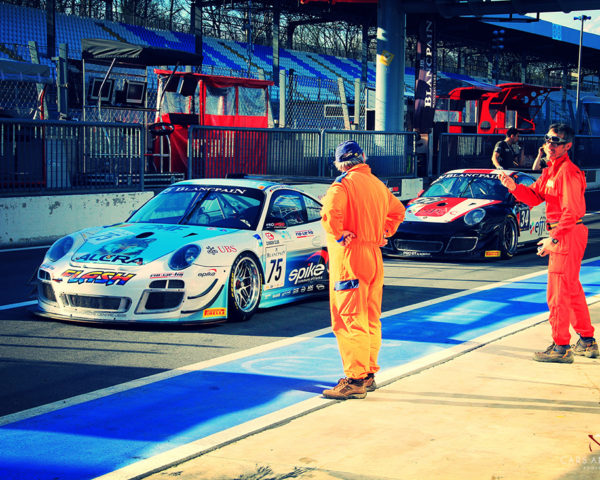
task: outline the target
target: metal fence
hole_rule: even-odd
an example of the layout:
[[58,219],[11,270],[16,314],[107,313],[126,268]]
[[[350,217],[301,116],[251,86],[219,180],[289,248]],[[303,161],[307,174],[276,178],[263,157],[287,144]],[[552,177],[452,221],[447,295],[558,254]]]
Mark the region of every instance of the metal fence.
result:
[[228,174],[260,174],[280,176],[333,177],[338,173],[330,166],[337,145],[345,140],[352,139],[356,140],[367,154],[373,173],[381,177],[403,177],[407,178],[416,176],[415,135],[408,132],[389,133],[383,132],[343,131],[337,130],[253,129],[221,127],[196,126],[189,128],[188,155],[188,176],[192,178],[213,177],[223,177]]
[[143,126],[105,123],[34,121],[23,120],[19,121],[0,119],[0,192],[4,195],[11,194],[73,192],[80,191],[143,188],[143,167],[145,147],[145,138]]
[[283,177],[311,177],[332,178],[339,174],[330,165],[336,146],[343,141],[353,138],[359,142],[368,156],[373,172],[380,177],[416,177],[415,135],[408,132],[392,133],[330,130],[252,129],[221,127],[195,126],[189,129],[188,169],[186,173],[149,173],[146,151],[148,143],[144,126],[140,124],[58,121],[47,121],[0,119],[0,196],[130,190],[160,188],[183,178],[226,177],[236,174],[258,174]]
[[[492,166],[491,158],[495,144],[499,141],[504,139],[505,135],[457,134],[441,134],[440,138],[437,161],[437,169],[434,169],[434,174],[438,175],[452,169],[475,168],[488,168]],[[600,168],[600,157],[597,153],[600,149],[600,137],[584,136],[576,136],[569,154],[572,160],[579,166],[584,169]],[[525,161],[524,168],[531,168],[536,157],[538,149],[544,142],[544,135],[521,135],[519,143],[524,152]]]

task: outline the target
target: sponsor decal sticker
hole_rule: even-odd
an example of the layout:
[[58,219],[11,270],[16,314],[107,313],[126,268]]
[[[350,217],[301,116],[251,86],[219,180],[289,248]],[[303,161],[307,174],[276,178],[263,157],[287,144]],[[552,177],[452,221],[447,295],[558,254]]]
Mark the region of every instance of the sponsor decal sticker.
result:
[[158,273],[150,274],[149,278],[151,279],[164,278],[183,277],[184,274],[181,272],[170,272],[168,273]]
[[216,255],[219,253],[235,253],[237,252],[237,248],[231,245],[221,245],[219,246],[207,246],[206,248],[206,252],[212,255]]
[[301,230],[295,232],[296,238],[305,238],[309,237],[314,236],[314,232],[311,230]]
[[198,192],[211,191],[219,193],[223,193],[236,194],[242,195],[246,193],[247,189],[235,187],[218,186],[198,185],[187,185],[183,186],[171,187],[166,189],[164,193],[194,192]]
[[227,312],[226,308],[208,308],[210,309],[205,309],[203,312],[203,318],[220,317],[226,316]]
[[73,258],[73,262],[90,263],[111,263],[128,264],[132,264],[143,265],[143,258],[139,257],[135,258],[128,255],[116,255],[112,254],[100,255],[96,253],[92,254],[86,254]]
[[198,273],[198,277],[213,277],[216,275],[217,271],[217,269],[216,268],[212,268],[206,271]]
[[309,263],[306,267],[297,268],[292,270],[289,275],[289,281],[295,284],[306,282],[323,277],[322,276],[326,270],[326,266],[322,264]]
[[123,286],[136,275],[134,274],[111,271],[93,271],[85,272],[82,270],[69,269],[62,273],[62,276],[68,278],[68,284],[75,283],[81,284],[86,283],[103,284],[107,286],[116,285]]

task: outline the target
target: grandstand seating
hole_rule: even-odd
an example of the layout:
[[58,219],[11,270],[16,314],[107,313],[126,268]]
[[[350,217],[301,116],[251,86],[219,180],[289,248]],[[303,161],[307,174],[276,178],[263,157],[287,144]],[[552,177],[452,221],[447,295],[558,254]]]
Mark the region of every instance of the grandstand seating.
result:
[[[336,85],[338,77],[344,78],[348,100],[354,97],[353,80],[361,76],[361,65],[359,60],[281,48],[280,53],[280,68],[287,71],[289,80],[299,86],[298,93],[305,99],[340,103]],[[57,13],[56,18],[56,44],[67,43],[69,58],[81,59],[81,39],[86,38],[101,38],[118,40],[132,43],[190,51],[194,51],[194,36],[186,33],[152,29],[118,22],[92,19]],[[246,43],[206,37],[203,40],[203,72],[224,75],[258,77],[261,69],[267,79],[272,76],[272,48],[254,44],[250,53]],[[29,61],[29,55],[25,44],[30,40],[35,40],[44,53],[46,41],[46,26],[45,11],[0,2],[0,58],[10,58],[14,60]],[[405,80],[406,91],[409,95],[413,93],[414,69],[407,68]],[[374,88],[375,76],[375,63],[368,62],[368,84]],[[449,75],[439,72],[440,77],[478,80],[465,76]],[[54,68],[54,62],[46,56],[40,56],[41,62]],[[273,89],[271,101],[278,101],[279,89]]]
[[[149,29],[144,27],[109,21],[92,19],[57,13],[56,18],[56,44],[68,43],[70,58],[81,59],[81,38],[100,38],[113,39],[132,43],[190,51],[194,50],[194,39],[192,35],[184,33]],[[245,43],[205,37],[203,50],[205,71],[224,74],[241,73],[256,77],[261,68],[268,79],[272,74],[272,52],[270,48],[260,45],[253,45],[250,57],[250,69],[248,65],[249,52]],[[11,53],[11,45],[24,45],[30,40],[35,40],[43,51],[46,41],[45,31],[46,30],[45,11],[0,3],[0,45],[6,48],[0,48],[0,58],[11,58],[28,62],[28,58],[15,58]],[[280,49],[280,67],[288,71],[293,70],[296,76],[335,79],[340,76],[347,80],[360,77],[360,62],[356,60],[291,50]],[[375,76],[374,63],[369,64],[369,81],[374,81]],[[42,57],[42,62],[53,67],[53,62],[48,58]]]

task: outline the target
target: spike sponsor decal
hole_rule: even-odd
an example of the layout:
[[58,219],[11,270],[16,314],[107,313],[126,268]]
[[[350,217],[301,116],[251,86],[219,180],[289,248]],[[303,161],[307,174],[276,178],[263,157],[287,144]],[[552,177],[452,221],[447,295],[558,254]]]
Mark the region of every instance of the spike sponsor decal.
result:
[[289,275],[289,281],[295,284],[312,281],[312,280],[321,279],[324,274],[326,270],[326,266],[323,264],[318,264],[310,263],[305,267],[297,268],[292,270]]
[[208,308],[210,309],[205,309],[203,312],[203,318],[219,317],[223,317],[227,315],[227,311],[226,308]]
[[68,284],[75,283],[79,284],[88,283],[103,284],[107,286],[116,285],[123,286],[136,275],[133,274],[111,271],[93,271],[85,272],[82,270],[69,269],[62,273],[62,277],[68,277]]

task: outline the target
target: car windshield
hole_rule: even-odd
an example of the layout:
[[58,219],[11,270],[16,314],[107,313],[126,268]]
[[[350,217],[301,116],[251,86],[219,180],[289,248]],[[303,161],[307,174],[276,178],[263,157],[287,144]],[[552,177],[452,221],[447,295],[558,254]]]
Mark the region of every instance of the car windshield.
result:
[[484,199],[505,200],[508,194],[508,190],[501,184],[496,175],[492,174],[448,174],[441,177],[432,184],[421,196],[424,197],[448,197],[469,198]]
[[131,216],[128,222],[137,223],[148,223],[179,224],[241,229],[256,229],[264,200],[264,194],[261,190],[255,189],[231,186],[197,185],[182,185],[168,188],[148,202],[139,210]]

